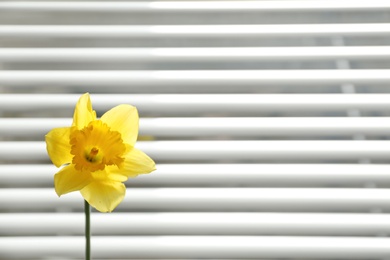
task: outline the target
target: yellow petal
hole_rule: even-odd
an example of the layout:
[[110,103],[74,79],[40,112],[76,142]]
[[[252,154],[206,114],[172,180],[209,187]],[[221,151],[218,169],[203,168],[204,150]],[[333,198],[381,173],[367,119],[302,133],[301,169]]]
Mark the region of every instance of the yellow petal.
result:
[[55,189],[58,196],[74,191],[80,190],[90,183],[93,180],[89,172],[82,172],[78,171],[75,169],[73,164],[72,164],[65,167],[58,172],[54,177],[54,179]]
[[45,136],[47,152],[51,160],[55,166],[59,167],[64,164],[72,162],[72,156],[70,152],[71,151],[70,138],[70,134],[71,128],[67,127],[62,128],[57,128],[53,129]]
[[147,155],[143,152],[133,147],[125,156],[125,160],[121,168],[117,168],[109,167],[109,174],[110,178],[115,179],[122,181],[121,176],[125,176],[127,178],[131,177],[135,177],[139,174],[149,173],[155,170],[155,162]]
[[96,209],[101,212],[110,212],[114,210],[124,198],[126,191],[125,185],[121,182],[107,181],[93,181],[88,185],[81,190],[81,193],[84,198],[90,205]]
[[96,120],[96,113],[92,108],[92,104],[90,98],[89,93],[84,93],[79,99],[76,105],[73,118],[73,122],[72,126],[75,126],[78,130],[82,129],[90,123],[91,121]]
[[139,124],[139,120],[138,113],[137,109],[133,106],[129,105],[119,105],[106,112],[100,119],[105,123],[114,131],[118,131],[121,135],[124,142],[133,146],[137,140]]
[[117,165],[113,165],[111,166],[106,166],[105,169],[106,173],[106,177],[109,181],[124,182],[128,180],[128,177],[124,175],[116,173],[117,171],[118,173],[118,167]]

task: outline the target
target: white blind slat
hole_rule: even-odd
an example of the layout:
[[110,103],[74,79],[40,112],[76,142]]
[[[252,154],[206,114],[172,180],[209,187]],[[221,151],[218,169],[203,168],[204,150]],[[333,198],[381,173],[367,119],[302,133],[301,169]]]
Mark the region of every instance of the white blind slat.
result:
[[[338,189],[314,188],[128,188],[126,198],[118,207],[118,211],[124,210],[137,211],[267,211],[284,212],[315,211],[319,212],[334,211],[338,212],[353,211],[369,212],[380,209],[389,210],[390,193],[389,189],[364,189],[342,188]],[[0,190],[0,201],[4,209],[11,210],[26,210],[30,211],[72,209],[80,210],[84,206],[80,203],[81,195],[77,193],[72,193],[59,199],[52,188],[30,189],[11,188]]]
[[[330,160],[358,160],[362,158],[373,159],[380,159],[388,161],[390,152],[390,147],[387,141],[312,141],[256,141],[258,140],[248,141],[150,141],[138,142],[137,147],[151,156],[158,162],[173,160],[178,161],[194,161],[233,160],[242,162],[249,161],[262,161],[267,160],[286,161],[290,160],[295,161],[306,161],[315,160],[319,161]],[[47,157],[46,146],[44,142],[19,142],[10,141],[6,142],[2,142],[0,148],[0,160],[19,161],[17,160],[34,161],[48,161]]]
[[121,86],[128,91],[133,88],[139,92],[144,91],[144,87],[149,87],[158,92],[164,90],[161,88],[170,88],[175,87],[178,92],[183,88],[193,90],[200,88],[207,93],[213,91],[226,91],[226,86],[256,86],[256,88],[267,87],[270,85],[303,85],[311,84],[316,85],[327,85],[342,84],[345,82],[352,84],[377,84],[390,83],[390,70],[372,70],[268,70],[261,72],[257,70],[241,70],[228,72],[219,70],[212,71],[186,70],[179,73],[175,71],[60,71],[0,71],[0,84],[14,86],[30,86],[48,84],[57,86],[68,87],[73,85],[82,86],[87,89],[101,87],[106,88],[109,86]]
[[[361,134],[368,135],[379,135],[388,136],[390,132],[390,120],[386,117],[366,117],[360,118],[352,117],[348,118],[342,117],[331,117],[327,118],[319,117],[266,118],[254,117],[246,117],[240,118],[234,117],[224,118],[220,117],[198,118],[140,118],[140,135],[150,135],[154,137],[196,137],[228,135],[236,137],[273,136],[287,136],[291,137],[298,136],[302,137],[323,135],[340,136]],[[4,137],[16,137],[25,135],[25,131],[29,131],[30,137],[36,137],[45,135],[51,128],[70,126],[73,120],[69,118],[0,118],[0,134]]]
[[[160,164],[154,175],[141,175],[134,179],[130,179],[126,184],[131,187],[221,187],[228,186],[233,187],[237,186],[246,187],[319,187],[364,187],[369,185],[376,186],[388,187],[390,183],[390,178],[389,174],[390,166],[386,164],[368,164],[364,165],[354,164],[343,164],[339,165],[329,164],[221,164]],[[55,166],[38,164],[32,165],[7,164],[5,165],[0,165],[0,182],[3,187],[53,187],[53,174],[59,170]]]
[[[143,236],[125,237],[92,237],[92,247],[97,249],[93,253],[104,258],[117,258],[130,257],[130,259],[149,258],[155,259],[178,258],[240,258],[244,250],[246,258],[286,258],[292,255],[303,258],[320,259],[324,254],[329,259],[366,259],[372,257],[379,258],[390,254],[389,238],[325,237],[304,237],[240,236],[165,236],[147,237]],[[0,238],[0,249],[7,258],[27,259],[31,257],[35,258],[44,255],[56,255],[74,257],[83,257],[83,237],[36,237],[33,241],[28,237],[18,237],[16,238]],[[21,243],[26,244],[25,250],[17,250]]]
[[361,36],[388,35],[390,32],[390,25],[385,23],[377,23],[367,24],[352,23],[350,24],[289,24],[253,25],[253,24],[239,25],[136,25],[129,26],[123,25],[79,25],[75,26],[67,25],[0,25],[0,37],[21,37],[25,38],[38,37],[53,37],[66,38],[70,37],[87,38],[101,37],[105,38],[112,37],[126,38],[131,37],[150,37],[154,38],[171,37],[187,38],[188,37],[205,37],[209,38],[232,37],[250,37],[301,36],[333,36],[337,35],[348,36],[357,35]]
[[[207,235],[284,235],[301,236],[308,235],[327,236],[338,235],[349,236],[353,235],[362,236],[375,235],[379,233],[386,234],[390,232],[390,222],[388,214],[364,214],[352,213],[348,214],[314,213],[237,213],[233,212],[181,213],[126,213],[110,214],[106,216],[99,214],[92,214],[94,236],[105,235]],[[82,213],[57,213],[54,219],[52,213],[37,213],[26,215],[21,213],[0,214],[0,235],[7,235],[21,236],[52,235],[58,234],[83,236],[84,217]]]
[[[288,94],[269,94],[265,95],[259,94],[154,94],[150,95],[146,94],[92,94],[95,109],[106,110],[122,103],[128,103],[132,104],[138,108],[140,112],[144,112],[163,113],[171,115],[224,112],[231,114],[242,114],[246,115],[263,111],[332,111],[353,109],[364,110],[372,110],[385,111],[390,109],[390,94],[296,94],[292,95]],[[77,101],[79,95],[67,94],[4,94],[0,96],[0,108],[4,111],[31,111],[42,109],[51,110],[62,109],[60,110],[68,109],[70,114],[73,113],[74,105]]]
[[108,3],[100,2],[45,2],[14,2],[6,1],[0,4],[0,10],[15,11],[27,11],[31,12],[38,11],[63,11],[71,12],[86,11],[123,12],[127,11],[136,12],[170,12],[175,11],[186,12],[195,12],[216,11],[221,12],[228,11],[232,12],[245,11],[298,11],[307,10],[314,11],[337,10],[378,10],[389,9],[390,5],[387,1],[383,0],[360,1],[356,2],[350,1],[342,1],[329,0],[327,1],[259,1],[209,1],[205,2],[199,1],[185,1],[181,2],[171,1],[147,2],[112,2]]
[[233,61],[251,61],[274,60],[278,61],[289,60],[304,60],[316,61],[325,60],[348,59],[360,60],[369,59],[388,59],[390,55],[390,47],[384,46],[359,46],[337,47],[311,47],[248,47],[188,48],[96,48],[91,49],[87,48],[4,48],[0,49],[0,61],[5,62],[84,62],[119,62],[123,61],[136,62],[188,62],[195,61],[200,62]]

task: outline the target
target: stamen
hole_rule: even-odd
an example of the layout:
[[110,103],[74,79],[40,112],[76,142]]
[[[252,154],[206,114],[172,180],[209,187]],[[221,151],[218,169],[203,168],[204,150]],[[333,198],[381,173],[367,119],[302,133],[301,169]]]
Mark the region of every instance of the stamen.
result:
[[99,150],[95,147],[93,147],[90,152],[89,155],[85,158],[90,162],[94,162],[97,154],[98,154]]

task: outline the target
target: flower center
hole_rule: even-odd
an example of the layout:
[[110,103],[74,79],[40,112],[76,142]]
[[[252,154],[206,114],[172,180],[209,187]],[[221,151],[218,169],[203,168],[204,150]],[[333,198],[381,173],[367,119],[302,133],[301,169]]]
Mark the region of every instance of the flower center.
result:
[[86,155],[86,159],[90,162],[94,162],[96,161],[96,157],[99,151],[97,148],[93,147],[90,152],[89,155]]
[[106,165],[116,165],[119,169],[122,165],[124,160],[123,155],[126,151],[126,147],[121,138],[121,134],[116,131],[112,131],[106,124],[99,120],[95,120],[90,122],[87,126],[80,130],[73,130],[70,136],[71,154],[74,156],[72,162],[75,166],[76,170],[93,172],[99,170],[104,170]]

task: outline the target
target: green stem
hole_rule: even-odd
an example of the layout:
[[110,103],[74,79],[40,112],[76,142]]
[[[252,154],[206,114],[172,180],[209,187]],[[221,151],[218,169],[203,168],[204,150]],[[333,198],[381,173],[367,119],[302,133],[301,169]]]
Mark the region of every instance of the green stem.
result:
[[86,247],[85,256],[85,260],[90,260],[91,258],[91,241],[90,222],[90,212],[91,212],[89,203],[85,200],[84,202],[85,218],[85,229]]

